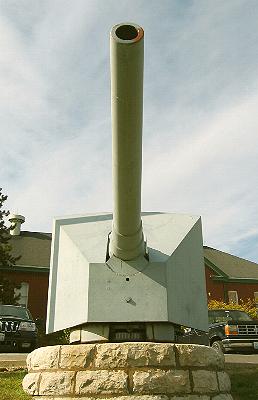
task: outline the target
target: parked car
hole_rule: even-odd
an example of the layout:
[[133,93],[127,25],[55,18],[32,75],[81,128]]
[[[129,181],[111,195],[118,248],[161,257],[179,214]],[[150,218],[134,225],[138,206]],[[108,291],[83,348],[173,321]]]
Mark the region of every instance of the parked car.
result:
[[37,330],[36,325],[29,310],[26,308],[21,306],[7,305],[0,305],[0,352],[11,351],[21,352],[24,351],[32,351],[36,347],[37,341]]
[[228,351],[249,351],[253,352],[258,351],[258,321],[251,318],[246,312],[235,309],[218,309],[216,310],[208,310],[209,324],[209,328],[208,332],[204,332],[189,328],[186,328],[183,335],[178,335],[178,343],[188,343],[201,344],[213,347],[218,351],[224,353]]
[[258,351],[258,321],[251,318],[246,312],[234,309],[235,310],[225,309],[220,309],[216,310],[209,310],[209,340],[210,346],[222,352],[233,351]]

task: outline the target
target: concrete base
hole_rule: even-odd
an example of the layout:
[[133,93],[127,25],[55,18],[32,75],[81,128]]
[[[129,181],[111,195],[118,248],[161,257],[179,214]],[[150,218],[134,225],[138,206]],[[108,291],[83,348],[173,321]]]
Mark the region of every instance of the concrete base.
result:
[[135,400],[233,400],[230,394],[230,380],[224,369],[224,356],[209,347],[197,345],[139,342],[86,344],[54,346],[37,349],[30,354],[27,359],[28,372],[23,381],[23,387],[26,393],[36,396],[37,400],[56,400],[60,399],[73,400],[79,399],[84,400],[100,399]]
[[126,324],[120,323],[89,323],[72,329],[70,335],[70,342],[71,344],[103,342],[136,342],[143,341],[160,343],[161,342],[175,342],[175,327],[172,323],[127,323]]

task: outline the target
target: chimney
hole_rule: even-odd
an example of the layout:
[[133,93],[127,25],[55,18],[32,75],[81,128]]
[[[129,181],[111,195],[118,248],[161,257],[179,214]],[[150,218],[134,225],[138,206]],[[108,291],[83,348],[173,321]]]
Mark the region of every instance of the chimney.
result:
[[10,234],[13,236],[19,236],[20,234],[21,224],[25,222],[25,217],[21,215],[17,214],[10,214],[9,219],[9,220],[11,224],[10,230]]

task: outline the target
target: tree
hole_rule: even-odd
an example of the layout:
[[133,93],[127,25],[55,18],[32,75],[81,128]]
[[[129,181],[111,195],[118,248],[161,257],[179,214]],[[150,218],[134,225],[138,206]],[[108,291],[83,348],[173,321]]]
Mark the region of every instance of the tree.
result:
[[2,188],[0,188],[0,265],[1,269],[0,274],[0,304],[16,304],[19,299],[20,295],[16,295],[15,290],[20,288],[20,285],[13,282],[6,277],[3,271],[4,269],[9,270],[14,266],[19,257],[14,257],[11,252],[10,237],[9,228],[5,224],[5,218],[9,215],[9,211],[3,210],[4,203],[7,199],[7,196],[2,193]]

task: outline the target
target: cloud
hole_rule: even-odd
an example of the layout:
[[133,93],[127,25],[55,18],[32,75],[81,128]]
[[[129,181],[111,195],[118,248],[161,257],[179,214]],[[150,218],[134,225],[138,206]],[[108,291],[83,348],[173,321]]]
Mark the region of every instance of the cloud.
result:
[[258,59],[256,55],[258,7],[254,3],[235,0],[211,2],[172,1],[120,1],[119,8],[116,1],[63,1],[14,0],[0,3],[1,16],[0,25],[0,113],[1,159],[0,171],[1,185],[9,196],[9,207],[26,215],[25,229],[51,231],[51,220],[54,215],[112,210],[111,171],[111,147],[109,63],[109,43],[108,32],[112,25],[121,21],[135,21],[145,27],[145,77],[143,195],[143,210],[151,210],[202,214],[205,243],[223,250],[258,261],[257,223],[255,217],[258,211],[257,200],[258,192],[255,172],[258,168],[257,144]]
[[187,140],[183,137],[172,147],[164,148],[165,151],[156,153],[154,147],[147,156],[144,172],[144,204],[149,209],[155,209],[160,203],[161,195],[165,194],[163,200],[164,208],[169,211],[190,212],[203,215],[204,237],[206,244],[213,245],[225,250],[228,245],[233,253],[241,247],[241,236],[252,227],[251,231],[255,230],[256,222],[253,218],[257,211],[256,200],[257,196],[256,171],[258,167],[258,140],[257,133],[258,119],[256,111],[258,102],[258,93],[241,99],[230,107],[224,112],[219,112],[211,119],[191,132],[191,140]]

